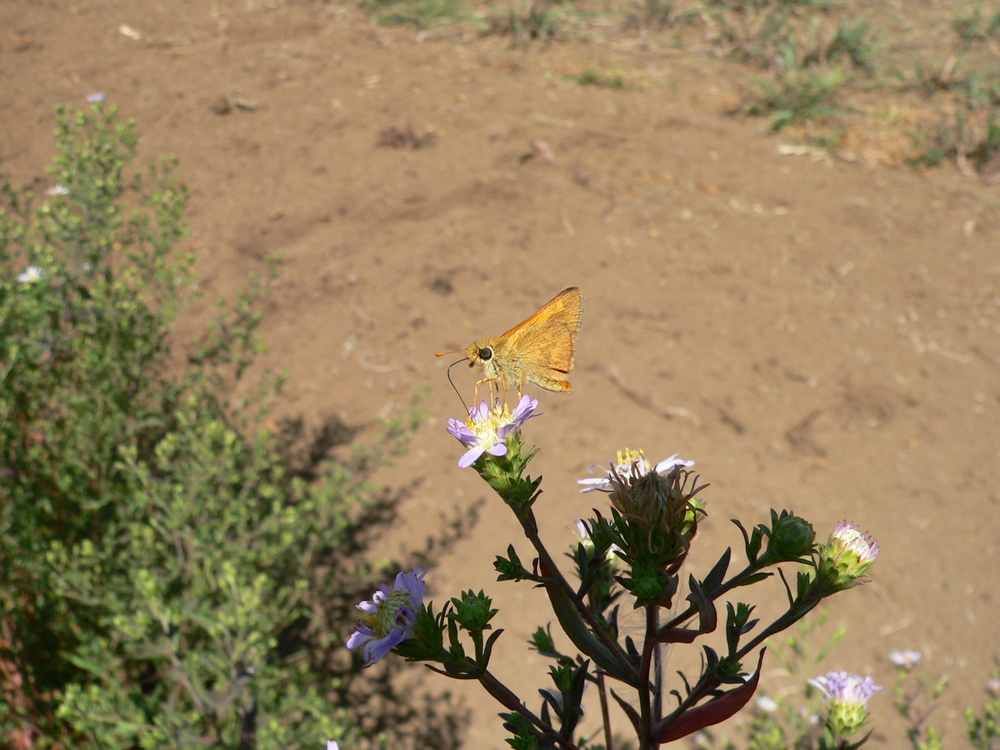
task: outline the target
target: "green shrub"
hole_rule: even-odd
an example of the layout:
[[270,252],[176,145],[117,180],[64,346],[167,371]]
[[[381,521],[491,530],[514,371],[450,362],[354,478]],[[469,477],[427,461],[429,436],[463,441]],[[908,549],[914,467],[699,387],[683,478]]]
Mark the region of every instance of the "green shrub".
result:
[[387,26],[412,24],[418,29],[424,30],[456,23],[478,22],[475,14],[456,0],[362,0],[360,6],[373,15],[379,25]]
[[[337,440],[327,432],[305,467],[274,437],[253,426],[279,384],[273,381],[241,405],[228,404],[217,395],[242,375],[256,353],[254,290],[226,309],[182,367],[171,367],[170,326],[191,285],[190,258],[176,258],[173,249],[184,234],[185,189],[172,177],[173,162],[161,160],[144,178],[123,176],[136,148],[135,124],[119,122],[115,110],[96,103],[88,112],[59,111],[54,178],[59,187],[43,200],[6,186],[0,212],[0,725],[0,744],[43,748],[322,747],[322,742],[354,733],[363,713],[347,715],[351,692],[380,691],[398,700],[383,681],[350,690],[358,665],[336,660],[354,603],[372,586],[369,572],[348,557],[364,551],[366,528],[391,516],[392,499],[365,482],[382,457],[403,447],[416,422],[387,426],[381,447],[324,463],[330,448],[353,435],[345,428]],[[417,713],[412,709],[376,718],[380,733],[390,737]],[[446,719],[434,746],[454,747],[457,724]]]
[[794,60],[789,53],[784,64],[776,71],[773,78],[759,80],[745,105],[745,110],[749,115],[769,116],[771,129],[777,131],[792,123],[799,123],[809,120],[824,120],[838,111],[836,98],[847,78],[842,68],[835,66],[820,66],[801,68],[794,64]]
[[951,24],[954,31],[964,43],[970,44],[976,41],[987,41],[1000,32],[1000,7],[994,8],[990,11],[981,4],[977,4],[959,9],[953,12]]
[[511,0],[504,6],[494,6],[488,17],[489,25],[487,33],[512,36],[517,45],[524,45],[533,40],[549,40],[555,38],[561,30],[567,17],[572,14],[574,10],[571,3],[559,3],[552,0],[521,0],[517,3]]
[[632,87],[625,79],[623,75],[619,72],[606,73],[592,67],[587,67],[578,74],[565,76],[566,80],[576,83],[581,86],[593,86],[621,90]]

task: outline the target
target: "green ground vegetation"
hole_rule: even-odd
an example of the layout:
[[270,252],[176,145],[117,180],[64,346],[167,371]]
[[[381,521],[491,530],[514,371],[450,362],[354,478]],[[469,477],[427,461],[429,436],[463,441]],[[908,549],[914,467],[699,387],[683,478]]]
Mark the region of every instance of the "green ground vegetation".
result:
[[[417,412],[376,429],[372,445],[350,445],[357,431],[334,422],[312,437],[291,423],[278,436],[262,429],[262,416],[280,388],[280,377],[246,388],[244,378],[260,348],[255,335],[260,284],[216,312],[209,330],[183,351],[176,350],[171,325],[192,293],[192,258],[177,256],[188,195],[169,158],[151,165],[144,174],[127,175],[138,142],[134,122],[121,122],[114,109],[97,103],[84,112],[58,111],[56,158],[50,174],[56,186],[43,196],[5,186],[0,211],[0,693],[0,744],[10,747],[63,748],[320,747],[328,739],[357,737],[364,722],[396,746],[455,747],[459,722],[452,716],[399,700],[385,676],[359,682],[359,664],[343,648],[355,607],[389,571],[360,563],[373,533],[391,517],[395,497],[369,483],[372,470],[402,450],[420,418]],[[430,745],[399,740],[414,720],[420,720]],[[373,715],[365,706],[375,691],[400,708]]]

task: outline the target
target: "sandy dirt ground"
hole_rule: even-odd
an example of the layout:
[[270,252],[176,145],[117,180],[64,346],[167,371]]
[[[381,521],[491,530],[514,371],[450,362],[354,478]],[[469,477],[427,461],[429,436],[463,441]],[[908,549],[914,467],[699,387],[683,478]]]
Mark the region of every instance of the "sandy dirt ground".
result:
[[[466,588],[485,588],[496,600],[505,629],[493,667],[533,704],[548,665],[521,646],[531,630],[552,619],[541,592],[496,580],[491,560],[512,542],[529,554],[515,521],[472,471],[457,469],[460,447],[443,426],[463,410],[434,351],[463,347],[478,335],[497,336],[569,285],[582,288],[586,301],[571,395],[538,393],[544,416],[529,423],[527,438],[541,449],[531,469],[545,477],[537,511],[544,537],[558,550],[574,538],[573,522],[605,499],[577,493],[574,481],[624,447],[643,448],[654,462],[675,452],[698,461],[710,514],[688,568],[701,576],[726,546],[742,547],[731,517],[750,525],[766,521],[769,508],[793,508],[825,535],[844,517],[871,531],[883,547],[871,583],[830,601],[831,625],[845,624],[849,633],[824,666],[871,674],[884,686],[895,681],[889,650],[919,648],[927,676],[949,675],[951,686],[934,718],[961,748],[961,707],[978,702],[1000,643],[1000,187],[966,179],[949,165],[932,171],[865,166],[786,145],[755,122],[719,114],[733,88],[727,62],[664,47],[625,54],[605,44],[572,42],[514,48],[507,38],[377,27],[351,6],[225,0],[4,0],[0,5],[0,170],[17,186],[41,176],[53,154],[53,107],[98,92],[138,122],[143,158],[173,152],[192,194],[186,248],[195,252],[204,296],[194,315],[210,316],[213,298],[233,295],[272,253],[284,253],[262,324],[266,367],[291,374],[278,411],[316,425],[332,414],[359,425],[404,408],[413,393],[430,385],[427,415],[409,454],[380,476],[389,486],[415,484],[385,552],[419,548],[444,514],[486,498],[479,525],[444,558],[428,579],[438,603]],[[465,747],[498,750],[504,746],[495,707],[471,684],[450,686],[473,712]],[[571,83],[565,74],[626,59],[662,85],[620,91]],[[888,694],[875,698],[875,747],[906,746]],[[775,581],[760,614],[776,613],[784,594]],[[468,399],[475,376],[461,366],[452,372]],[[776,663],[765,664],[765,689],[781,684]],[[403,133],[399,147],[383,144],[387,127]]]

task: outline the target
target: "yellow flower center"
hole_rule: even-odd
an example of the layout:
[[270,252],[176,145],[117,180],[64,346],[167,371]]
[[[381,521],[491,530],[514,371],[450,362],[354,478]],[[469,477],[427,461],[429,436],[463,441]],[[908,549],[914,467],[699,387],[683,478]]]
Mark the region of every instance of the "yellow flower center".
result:
[[366,613],[359,618],[366,623],[379,638],[383,638],[390,634],[400,625],[405,624],[399,621],[399,613],[402,608],[409,605],[409,594],[403,588],[391,592],[384,601],[380,602],[375,613]]
[[503,403],[502,405],[498,404],[489,410],[485,419],[477,421],[470,416],[467,422],[468,428],[479,437],[483,443],[493,444],[499,441],[498,431],[512,422],[512,415],[507,404]]
[[622,451],[617,451],[617,465],[620,470],[628,471],[632,464],[636,463],[644,459],[644,453],[642,449],[636,450],[626,448],[624,452]]

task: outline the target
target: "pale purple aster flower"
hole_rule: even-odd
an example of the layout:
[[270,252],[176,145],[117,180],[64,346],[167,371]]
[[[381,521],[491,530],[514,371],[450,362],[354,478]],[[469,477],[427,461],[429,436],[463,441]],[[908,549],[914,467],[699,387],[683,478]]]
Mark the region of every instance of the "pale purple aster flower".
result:
[[24,273],[19,274],[17,277],[18,282],[24,284],[31,284],[41,280],[44,276],[44,271],[42,268],[35,266],[29,266]]
[[411,572],[400,572],[396,577],[393,590],[383,583],[370,601],[361,602],[357,608],[368,614],[363,614],[347,644],[348,649],[364,646],[363,654],[366,666],[376,663],[398,645],[409,638],[421,607],[426,587],[424,579],[428,571],[418,568]]
[[855,553],[858,563],[862,565],[869,565],[873,563],[879,552],[879,546],[869,532],[862,533],[858,525],[844,520],[837,524],[831,536],[831,545],[835,543],[844,551]]
[[339,745],[337,741],[329,740],[331,741],[327,741],[327,750],[339,750]]
[[90,103],[100,103],[105,101],[106,95],[102,92],[98,92],[90,94],[85,99]]
[[536,415],[533,413],[539,403],[538,399],[532,399],[530,395],[524,394],[514,411],[512,423],[509,427],[510,431],[523,425],[525,421],[533,416],[540,416],[541,414]]
[[69,195],[69,189],[64,186],[60,184],[58,184],[50,188],[45,191],[46,195],[54,197]]
[[[617,463],[607,462],[611,469],[604,469],[607,473],[605,477],[588,478],[577,480],[578,485],[588,485],[580,490],[581,493],[595,491],[609,491],[611,487],[611,479],[612,471],[621,476],[631,475],[633,465],[641,476],[647,474],[653,469],[659,474],[665,474],[678,467],[686,468],[694,465],[695,461],[686,461],[679,458],[679,452],[658,463],[655,467],[651,467],[646,459],[642,450],[632,450],[626,448],[625,452],[619,451],[617,455]],[[591,473],[598,466],[591,466]]]
[[825,675],[807,681],[824,693],[824,703],[828,698],[831,703],[835,703],[866,708],[869,700],[877,693],[883,692],[883,688],[877,685],[871,677],[862,677],[843,671],[830,671]]
[[539,402],[525,394],[512,413],[506,404],[496,400],[492,410],[484,400],[479,406],[471,406],[468,419],[465,423],[449,417],[447,431],[455,437],[468,449],[458,462],[459,468],[466,468],[474,463],[485,453],[495,456],[505,456],[508,450],[506,443],[507,438],[519,430],[524,423],[533,416]]
[[837,524],[827,543],[819,547],[819,564],[817,570],[817,588],[825,592],[842,591],[865,582],[865,575],[874,563],[879,551],[879,545],[868,532],[862,533],[857,525],[846,520]]
[[909,649],[901,651],[891,651],[889,654],[889,660],[898,667],[908,670],[915,666],[921,661],[922,653],[916,650]]
[[884,690],[869,677],[862,677],[843,671],[830,671],[826,675],[807,681],[824,693],[824,703],[827,707],[824,721],[827,731],[832,734],[838,747],[846,746],[846,740],[867,724],[869,720],[868,701],[877,693]]

